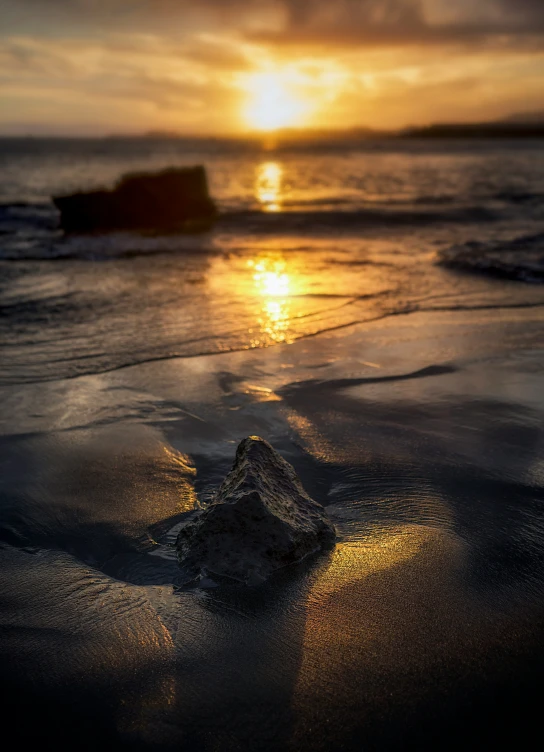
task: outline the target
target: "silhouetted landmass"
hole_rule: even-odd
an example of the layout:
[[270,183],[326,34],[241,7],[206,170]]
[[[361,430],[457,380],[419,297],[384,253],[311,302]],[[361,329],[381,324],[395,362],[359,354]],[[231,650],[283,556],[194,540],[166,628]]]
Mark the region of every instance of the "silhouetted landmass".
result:
[[337,147],[347,144],[368,141],[419,139],[446,140],[493,140],[540,139],[544,138],[544,121],[530,123],[500,122],[461,124],[433,124],[428,126],[412,127],[398,131],[382,131],[365,128],[356,128],[337,130],[323,130],[319,129],[301,130],[292,129],[279,131],[273,134],[257,137],[262,141],[269,142],[272,146],[283,147],[296,146],[297,148],[318,146]]
[[410,128],[398,134],[401,138],[466,139],[491,139],[544,138],[544,123],[490,122],[492,123],[462,124],[438,124],[422,127]]
[[231,143],[237,146],[250,147],[264,144],[272,148],[295,146],[299,148],[328,145],[333,147],[360,141],[408,139],[455,139],[459,140],[480,139],[544,139],[544,112],[533,112],[513,114],[501,120],[475,123],[439,123],[395,129],[383,130],[360,126],[345,128],[285,128],[268,132],[256,132],[221,134],[200,134],[180,132],[169,130],[155,130],[142,133],[114,133],[104,136],[85,137],[71,136],[0,136],[1,140],[20,141],[78,141],[82,140],[99,141],[180,141],[210,144],[220,144]]
[[[274,145],[331,144],[361,140],[421,138],[446,139],[489,139],[544,138],[544,113],[534,113],[513,115],[501,121],[496,121],[477,123],[441,123],[411,127],[399,130],[382,130],[361,126],[340,129],[314,128],[285,128],[267,133],[249,134],[245,137],[233,136],[220,139],[233,141],[254,140],[269,142]],[[170,131],[153,131],[143,134],[142,138],[154,139],[188,138]],[[212,137],[205,137],[205,140],[216,140]]]
[[[530,113],[526,115],[514,115],[504,120],[478,123],[441,123],[411,127],[399,130],[380,130],[362,126],[338,129],[314,128],[286,128],[266,133],[257,133],[240,136],[223,137],[219,140],[246,141],[256,141],[285,146],[291,145],[338,144],[367,140],[424,138],[439,139],[505,139],[544,138],[544,113]],[[142,135],[143,138],[155,139],[188,138],[182,134],[155,131]],[[204,140],[217,140],[213,137],[205,137]]]
[[532,112],[516,113],[502,119],[500,122],[504,123],[529,124],[537,124],[544,125],[544,111],[530,111]]

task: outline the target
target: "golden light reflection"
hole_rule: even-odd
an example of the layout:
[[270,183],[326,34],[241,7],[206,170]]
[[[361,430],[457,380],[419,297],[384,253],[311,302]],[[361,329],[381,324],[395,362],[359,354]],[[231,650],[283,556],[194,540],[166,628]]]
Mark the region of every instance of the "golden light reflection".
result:
[[367,577],[380,571],[389,569],[413,558],[428,539],[429,534],[425,528],[412,525],[406,525],[379,531],[360,540],[337,544],[327,566],[320,570],[311,590],[311,600],[315,602]]
[[268,301],[263,308],[264,317],[259,319],[262,330],[272,341],[278,342],[287,342],[291,340],[288,337],[288,329],[290,321],[290,311],[286,301]]
[[262,296],[285,296],[289,295],[290,287],[290,281],[289,276],[285,271],[285,262],[280,260],[273,262],[265,260],[256,262],[249,262],[249,265],[254,267],[255,271],[253,277],[258,293]]
[[251,340],[251,347],[258,347],[271,341],[278,343],[290,342],[289,329],[291,318],[291,307],[288,297],[292,292],[292,280],[286,269],[286,262],[282,259],[271,259],[266,258],[257,260],[251,259],[246,263],[253,273],[254,289],[258,296],[263,299],[259,320],[260,336]]
[[275,212],[280,211],[281,207],[283,168],[276,162],[266,162],[258,166],[255,188],[256,197],[263,207],[264,211]]
[[[355,542],[338,543],[328,560],[324,561],[314,573],[307,593],[300,666],[293,692],[293,705],[297,721],[293,734],[293,747],[298,749],[301,739],[307,740],[307,731],[315,708],[324,707],[334,718],[340,712],[345,713],[352,696],[353,683],[368,674],[380,677],[380,684],[388,693],[399,675],[412,676],[414,667],[429,665],[429,656],[420,652],[427,646],[417,631],[423,628],[445,627],[459,603],[452,572],[463,561],[464,545],[441,530],[415,525],[398,526],[367,532],[365,538]],[[357,707],[358,719],[363,711]],[[439,655],[442,648],[438,639]]]

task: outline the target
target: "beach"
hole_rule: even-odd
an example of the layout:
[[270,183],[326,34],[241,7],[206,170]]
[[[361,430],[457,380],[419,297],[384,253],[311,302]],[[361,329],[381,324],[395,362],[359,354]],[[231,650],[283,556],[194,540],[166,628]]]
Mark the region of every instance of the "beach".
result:
[[[0,370],[2,469],[0,484],[2,681],[6,716],[24,742],[54,741],[57,747],[169,750],[375,750],[480,748],[520,742],[521,732],[538,732],[544,652],[544,448],[542,239],[544,235],[544,151],[540,144],[369,144],[315,154],[254,151],[229,144],[43,143],[5,149],[0,239],[2,360]],[[294,467],[310,497],[324,505],[338,533],[335,548],[284,570],[259,587],[180,588],[174,542],[186,513],[209,502],[232,465],[238,442],[250,435],[262,436]],[[129,167],[160,166],[205,162],[221,215],[214,230],[200,235],[61,236],[49,195],[114,180]]]

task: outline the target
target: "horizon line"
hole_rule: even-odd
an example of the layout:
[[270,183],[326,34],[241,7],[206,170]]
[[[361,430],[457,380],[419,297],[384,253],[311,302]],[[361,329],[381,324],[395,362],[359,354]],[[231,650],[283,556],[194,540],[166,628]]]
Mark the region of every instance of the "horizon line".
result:
[[189,131],[185,132],[168,129],[150,129],[138,132],[72,133],[59,132],[53,133],[28,132],[17,134],[0,132],[0,139],[52,139],[75,140],[155,139],[160,140],[175,139],[200,140],[271,140],[282,137],[297,136],[301,137],[314,135],[339,136],[353,134],[361,135],[365,134],[369,137],[396,137],[442,129],[487,129],[520,132],[530,129],[544,133],[544,112],[541,120],[536,121],[516,119],[516,114],[499,120],[479,121],[445,121],[433,122],[421,125],[410,125],[397,128],[374,128],[363,124],[343,127],[295,126],[266,131],[253,130],[219,133],[198,134]]

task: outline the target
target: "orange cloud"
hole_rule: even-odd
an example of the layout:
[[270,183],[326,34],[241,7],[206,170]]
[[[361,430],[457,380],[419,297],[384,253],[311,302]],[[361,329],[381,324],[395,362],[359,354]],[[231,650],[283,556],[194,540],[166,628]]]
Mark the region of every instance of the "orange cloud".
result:
[[[544,5],[541,0],[365,0],[175,0],[0,0],[3,23],[0,33],[0,132],[47,131],[84,133],[168,129],[202,133],[237,132],[263,119],[247,111],[265,106],[251,90],[252,82],[276,81],[263,101],[272,111],[280,101],[285,116],[301,125],[343,127],[358,125],[393,127],[439,120],[485,120],[517,110],[544,109]],[[269,114],[268,123],[280,123],[281,117]]]

